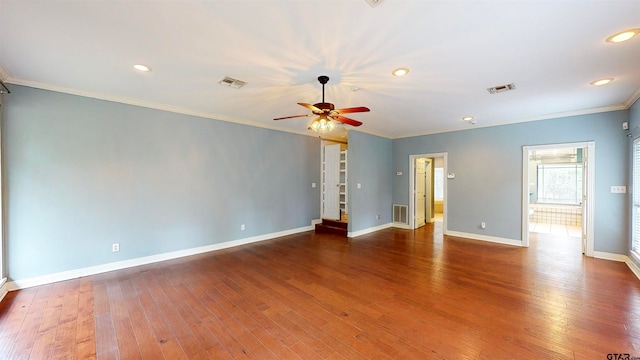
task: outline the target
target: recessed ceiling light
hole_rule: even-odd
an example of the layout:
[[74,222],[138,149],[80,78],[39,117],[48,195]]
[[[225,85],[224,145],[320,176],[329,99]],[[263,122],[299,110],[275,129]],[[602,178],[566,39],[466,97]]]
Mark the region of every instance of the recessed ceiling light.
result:
[[466,116],[461,119],[464,121],[468,121],[466,122],[473,120],[473,117],[471,116]]
[[147,66],[140,64],[136,64],[132,66],[137,70],[145,72],[148,72],[152,70]]
[[608,84],[614,80],[613,78],[603,78],[605,79],[600,79],[592,82],[590,83],[591,85],[600,86]]
[[623,31],[613,35],[606,39],[607,42],[616,43],[623,42],[631,39],[636,36],[640,33],[640,28],[634,28],[636,29],[631,29]]
[[409,73],[409,69],[407,68],[398,68],[392,71],[392,75],[400,77],[400,76],[404,76],[408,74]]

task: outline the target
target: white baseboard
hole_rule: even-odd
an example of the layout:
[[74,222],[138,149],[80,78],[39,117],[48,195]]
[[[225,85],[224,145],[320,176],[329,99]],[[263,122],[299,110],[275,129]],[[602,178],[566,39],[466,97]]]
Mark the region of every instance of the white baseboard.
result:
[[625,255],[604,252],[594,251],[594,258],[620,262],[624,262],[629,268],[636,277],[640,280],[640,268],[629,256]]
[[497,237],[468,233],[448,230],[446,235],[450,236],[466,238],[474,240],[486,241],[489,242],[502,244],[521,247],[523,246],[521,240],[510,239],[506,238]]
[[639,280],[640,280],[640,267],[633,261],[629,258],[625,262],[630,269]]
[[594,251],[593,257],[595,258],[608,260],[622,262],[626,262],[629,258],[625,255],[596,251]]
[[10,281],[1,287],[7,291],[12,291],[46,284],[73,279],[86,276],[143,265],[189,256],[243,245],[308,231],[314,230],[315,223],[321,222],[321,219],[312,220],[312,225],[288,230],[241,239],[220,243],[155,255],[121,261],[83,268],[30,278]]
[[350,232],[346,235],[351,238],[357,237],[363,235],[377,231],[385,229],[392,227],[392,223],[388,223],[377,226],[353,232]]
[[2,301],[8,292],[6,278],[2,278],[4,279],[0,279],[0,302]]
[[405,229],[410,230],[411,230],[411,227],[407,224],[403,223],[399,223],[395,222],[393,224],[392,222],[392,227],[397,228]]

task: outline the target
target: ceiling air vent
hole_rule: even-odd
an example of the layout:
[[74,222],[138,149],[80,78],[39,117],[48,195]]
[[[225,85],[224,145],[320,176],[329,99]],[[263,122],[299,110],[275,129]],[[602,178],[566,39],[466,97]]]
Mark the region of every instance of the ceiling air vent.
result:
[[375,7],[379,5],[379,4],[383,2],[383,0],[365,0],[371,7]]
[[246,82],[242,81],[226,76],[225,78],[220,81],[219,80],[219,84],[230,87],[238,89],[242,87],[247,84]]
[[514,82],[510,84],[497,86],[490,88],[487,89],[487,90],[490,94],[494,94],[512,90],[516,89],[515,88]]

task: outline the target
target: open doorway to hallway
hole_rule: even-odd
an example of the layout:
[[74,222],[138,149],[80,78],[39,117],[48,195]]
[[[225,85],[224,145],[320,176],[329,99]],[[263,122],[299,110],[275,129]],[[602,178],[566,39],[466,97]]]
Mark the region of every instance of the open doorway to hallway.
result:
[[524,246],[530,246],[530,238],[550,237],[558,241],[575,242],[580,252],[593,257],[593,214],[594,174],[595,142],[582,143],[560,144],[523,147],[523,213],[522,226]]
[[410,213],[409,226],[412,229],[417,229],[427,224],[440,223],[443,229],[446,229],[446,185],[444,178],[446,171],[446,153],[432,153],[430,154],[418,154],[410,156],[410,169],[411,175],[410,180],[411,198],[409,204],[409,215]]

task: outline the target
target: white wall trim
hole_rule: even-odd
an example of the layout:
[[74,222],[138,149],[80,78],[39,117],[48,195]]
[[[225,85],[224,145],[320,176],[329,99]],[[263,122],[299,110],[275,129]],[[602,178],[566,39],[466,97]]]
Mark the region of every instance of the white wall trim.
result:
[[595,162],[596,155],[595,150],[595,141],[581,142],[538,145],[526,145],[522,147],[522,182],[521,187],[522,205],[521,216],[522,246],[528,247],[530,243],[529,234],[529,152],[533,150],[571,148],[586,148],[587,170],[587,175],[588,181],[586,186],[587,200],[586,205],[583,205],[583,219],[586,219],[586,245],[585,254],[590,257],[594,257],[595,239]]
[[504,238],[477,234],[469,233],[454,231],[449,230],[447,235],[450,236],[465,238],[473,240],[477,240],[495,243],[514,246],[522,247],[523,245],[522,241],[520,240]]
[[618,254],[605,252],[595,251],[594,250],[593,256],[594,258],[608,260],[620,262],[626,262],[629,258],[625,255]]
[[194,248],[187,249],[166,253],[132,259],[72,270],[25,279],[14,280],[6,283],[6,291],[12,291],[42,285],[62,281],[123,269],[153,263],[220,250],[262,241],[313,230],[315,224],[322,221],[319,219],[313,219],[312,225],[303,227],[246,238]]
[[374,232],[392,227],[392,222],[373,227],[353,232],[348,232],[347,237],[352,238],[367,234]]
[[631,107],[640,97],[640,85],[636,90],[627,100],[624,104],[627,108],[631,108]]
[[6,278],[2,278],[1,280],[0,278],[0,302],[2,301],[8,292],[7,284],[6,280],[7,280]]
[[2,62],[0,62],[0,81],[6,82],[5,80],[9,78],[10,76],[6,68]]
[[[586,115],[623,110],[627,110],[633,103],[632,101],[634,97],[640,94],[635,94],[623,104],[611,105],[600,107],[548,114],[544,115],[507,120],[498,124],[488,124],[484,125],[479,123],[472,128],[464,127],[451,128],[414,134],[403,134],[392,137],[391,139],[398,139],[446,133],[451,132],[470,130],[480,128],[500,126],[521,123],[553,119],[582,115]],[[628,106],[627,103],[631,103]]]
[[448,172],[448,152],[441,152],[437,153],[415,154],[409,154],[409,192],[408,211],[409,229],[415,229],[415,206],[415,163],[417,159],[424,158],[443,158],[443,170],[445,177],[443,180],[443,230],[445,234],[447,233],[448,193],[448,179],[446,175]]
[[627,259],[625,262],[630,269],[640,281],[640,268],[631,258],[627,258]]
[[311,133],[306,130],[298,130],[282,128],[272,126],[267,123],[260,123],[214,113],[203,112],[181,107],[131,98],[93,92],[33,81],[13,76],[9,76],[4,82],[44,90],[90,98],[114,102],[165,111],[180,114],[234,123],[261,128],[301,135],[316,137],[316,132]]
[[620,262],[624,262],[629,268],[636,277],[640,280],[640,268],[632,260],[629,256],[625,255],[604,252],[594,251],[594,258]]
[[404,223],[396,222],[391,223],[392,227],[397,228],[411,230],[411,229],[410,225]]

